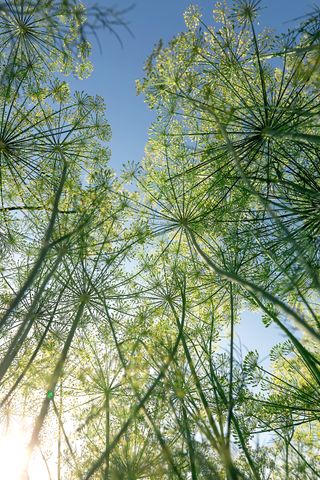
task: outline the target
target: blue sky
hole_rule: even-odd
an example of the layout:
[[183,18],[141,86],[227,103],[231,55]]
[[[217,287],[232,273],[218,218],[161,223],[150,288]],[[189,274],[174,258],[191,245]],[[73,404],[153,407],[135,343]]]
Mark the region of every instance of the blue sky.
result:
[[[111,143],[112,155],[111,164],[113,168],[120,169],[122,164],[129,160],[140,161],[143,156],[144,148],[148,135],[148,130],[155,114],[149,111],[142,96],[137,96],[135,92],[135,80],[143,76],[143,66],[154,45],[162,38],[166,42],[179,32],[185,29],[183,18],[183,13],[192,1],[186,0],[116,0],[109,3],[121,9],[129,6],[134,3],[134,7],[126,16],[134,39],[123,29],[118,30],[123,42],[122,48],[115,38],[106,31],[100,33],[102,51],[101,55],[97,44],[93,41],[93,56],[94,72],[90,78],[84,81],[72,81],[72,86],[79,90],[84,90],[92,94],[98,94],[104,97],[107,105],[107,116],[112,128],[112,139]],[[261,2],[263,7],[259,21],[262,28],[270,26],[279,31],[288,29],[292,22],[287,22],[304,14],[316,3],[312,0],[266,0]],[[206,23],[212,23],[212,10],[215,3],[210,0],[199,0],[196,2],[202,9]],[[93,0],[84,0],[87,5],[94,4]],[[101,4],[109,4],[107,0],[100,0]]]
[[[110,4],[122,8],[135,4],[135,6],[126,16],[134,36],[134,39],[124,30],[118,30],[123,42],[123,49],[119,44],[116,39],[107,32],[99,32],[103,51],[101,55],[97,45],[93,42],[93,55],[94,71],[91,78],[81,82],[75,81],[71,82],[74,88],[84,90],[92,94],[99,94],[105,98],[107,106],[107,117],[113,132],[111,144],[112,154],[111,164],[113,168],[118,169],[129,160],[140,161],[143,156],[144,148],[148,135],[148,129],[154,117],[154,113],[149,111],[142,96],[136,96],[135,89],[135,80],[143,76],[143,65],[147,57],[151,52],[153,47],[161,38],[166,42],[179,32],[185,29],[183,18],[183,13],[192,1],[186,0],[114,0]],[[271,26],[279,31],[288,29],[292,22],[287,22],[306,13],[315,4],[314,0],[266,0],[261,2],[263,7],[261,12],[260,23],[261,27]],[[200,0],[196,2],[203,11],[205,21],[210,24],[212,20],[212,10],[215,2],[208,0]],[[83,0],[88,6],[97,0]],[[102,5],[109,0],[100,0]]]
[[[143,63],[161,37],[165,43],[185,28],[183,18],[183,13],[190,3],[197,3],[203,11],[204,19],[208,25],[213,21],[212,14],[214,2],[207,0],[192,2],[188,0],[132,0],[115,0],[112,4],[122,9],[134,3],[135,7],[127,14],[129,26],[134,36],[133,38],[124,30],[118,30],[123,42],[123,48],[109,32],[100,32],[100,39],[102,47],[102,54],[94,41],[92,59],[94,66],[94,72],[90,78],[82,82],[70,79],[72,88],[85,91],[93,95],[98,94],[104,97],[107,105],[107,117],[112,129],[111,148],[112,152],[111,165],[115,170],[120,170],[122,164],[130,160],[138,162],[142,159],[150,125],[154,118],[154,113],[149,111],[142,96],[137,96],[135,92],[135,80],[143,76]],[[277,31],[285,31],[294,24],[294,20],[311,10],[313,6],[320,3],[313,0],[264,0],[262,4],[262,9],[259,21],[261,27],[271,27]],[[252,312],[243,312],[241,324],[237,327],[237,333],[241,340],[243,354],[249,349],[257,348],[263,358],[274,344],[284,339],[276,327],[270,326],[267,330],[260,321],[257,314]],[[96,2],[92,0],[83,1],[88,5]],[[101,4],[105,5],[106,0],[100,0]]]

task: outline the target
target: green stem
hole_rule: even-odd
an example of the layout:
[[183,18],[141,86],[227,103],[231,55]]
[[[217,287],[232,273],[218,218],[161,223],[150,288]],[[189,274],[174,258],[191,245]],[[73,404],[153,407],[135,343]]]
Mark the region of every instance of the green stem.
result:
[[229,384],[229,403],[227,421],[227,442],[228,448],[230,448],[231,426],[233,406],[233,367],[234,345],[234,310],[233,287],[231,281],[230,283],[230,318],[231,322],[230,333],[230,361]]
[[213,261],[201,248],[196,239],[192,231],[188,228],[188,233],[195,248],[200,255],[216,274],[229,281],[239,285],[251,293],[254,293],[262,296],[278,307],[287,315],[297,322],[298,325],[318,341],[320,340],[320,335],[313,328],[309,326],[305,319],[293,310],[286,304],[272,294],[250,281],[245,279],[234,273],[222,269],[217,265]]
[[38,443],[39,439],[39,435],[48,412],[50,403],[54,394],[57,383],[62,374],[64,365],[73,339],[85,307],[85,301],[82,301],[79,306],[75,316],[62,351],[50,380],[47,389],[47,393],[43,401],[39,416],[36,421],[28,447],[26,463],[26,471],[30,460],[33,449]]
[[32,269],[27,278],[25,282],[13,300],[5,313],[0,321],[0,329],[4,327],[10,316],[23,298],[26,293],[33,283],[45,259],[50,248],[50,241],[53,231],[54,227],[59,211],[58,207],[60,199],[67,176],[67,164],[64,160],[64,165],[59,185],[55,195],[53,207],[52,212],[46,232],[44,238],[42,247]]

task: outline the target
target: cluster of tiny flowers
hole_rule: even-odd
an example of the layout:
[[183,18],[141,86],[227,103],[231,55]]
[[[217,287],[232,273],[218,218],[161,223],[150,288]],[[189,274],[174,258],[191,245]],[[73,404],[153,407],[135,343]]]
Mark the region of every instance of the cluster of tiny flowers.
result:
[[189,30],[194,31],[198,28],[202,15],[198,5],[190,5],[187,9],[184,14],[184,20],[186,25]]

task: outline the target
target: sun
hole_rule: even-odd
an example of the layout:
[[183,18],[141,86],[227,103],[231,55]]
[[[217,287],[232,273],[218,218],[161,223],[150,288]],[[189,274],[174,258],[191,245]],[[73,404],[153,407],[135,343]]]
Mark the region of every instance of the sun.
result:
[[40,452],[35,450],[30,463],[27,477],[22,473],[26,458],[27,452],[26,447],[27,443],[23,433],[24,432],[18,431],[6,433],[1,435],[0,440],[0,475],[1,479],[8,480],[49,480],[48,470]]

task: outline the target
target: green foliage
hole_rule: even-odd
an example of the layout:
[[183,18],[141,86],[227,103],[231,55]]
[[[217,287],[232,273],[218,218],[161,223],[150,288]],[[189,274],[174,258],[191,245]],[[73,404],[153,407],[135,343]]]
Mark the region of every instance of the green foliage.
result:
[[[24,474],[38,448],[52,478],[65,479],[250,479],[320,478],[317,445],[319,441],[319,235],[319,11],[315,10],[295,29],[277,38],[268,31],[256,30],[261,1],[241,0],[230,6],[223,2],[214,8],[215,27],[205,25],[198,7],[190,5],[185,14],[186,30],[165,46],[160,42],[146,63],[145,78],[136,85],[157,114],[141,165],[128,164],[119,178],[108,168],[110,129],[104,115],[104,100],[71,90],[64,76],[72,73],[82,78],[91,73],[89,34],[103,26],[113,31],[114,25],[120,25],[123,12],[97,6],[87,9],[75,0],[51,1],[18,0],[0,4],[1,74],[0,101],[0,293],[1,303],[0,336],[1,426],[9,431],[17,417],[26,432],[27,456]],[[236,339],[236,326],[244,309],[259,310],[264,326],[277,325],[285,339],[271,350],[269,370],[259,356],[259,346],[243,358]],[[259,443],[259,435],[267,435],[270,442]]]

